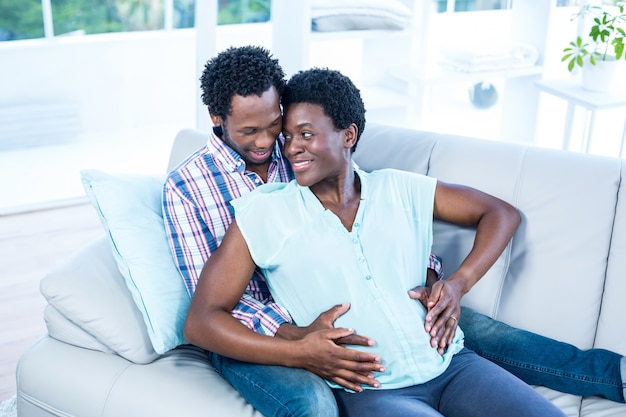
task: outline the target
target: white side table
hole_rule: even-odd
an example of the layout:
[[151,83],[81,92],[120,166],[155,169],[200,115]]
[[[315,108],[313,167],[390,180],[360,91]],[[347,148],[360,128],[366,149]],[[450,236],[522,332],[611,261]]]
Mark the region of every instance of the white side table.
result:
[[[622,107],[626,107],[626,91],[622,90],[613,92],[601,93],[589,91],[582,88],[580,81],[572,77],[573,78],[546,80],[538,80],[536,84],[539,90],[561,98],[568,102],[564,132],[563,143],[563,150],[569,149],[575,106],[580,106],[586,109],[585,127],[582,145],[583,150],[588,153],[590,148],[591,138],[594,126],[595,114],[597,110]],[[625,122],[620,143],[619,156],[622,157],[626,138],[626,120]]]

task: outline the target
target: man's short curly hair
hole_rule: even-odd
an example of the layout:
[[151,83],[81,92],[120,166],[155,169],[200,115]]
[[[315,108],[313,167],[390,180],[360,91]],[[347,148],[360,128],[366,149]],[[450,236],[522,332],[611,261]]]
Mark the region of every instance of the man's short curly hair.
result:
[[294,103],[307,103],[321,106],[325,114],[331,118],[336,129],[345,129],[353,123],[358,127],[357,140],[352,150],[353,152],[365,127],[365,107],[359,90],[348,77],[335,70],[316,68],[298,72],[288,81],[282,96],[283,109]]
[[208,106],[210,113],[224,118],[231,114],[231,105],[232,97],[236,95],[244,96],[255,95],[260,96],[272,86],[276,87],[279,97],[283,93],[285,82],[285,75],[277,59],[273,58],[269,51],[259,46],[245,46],[241,47],[231,47],[221,52],[207,62],[200,79],[203,103]]

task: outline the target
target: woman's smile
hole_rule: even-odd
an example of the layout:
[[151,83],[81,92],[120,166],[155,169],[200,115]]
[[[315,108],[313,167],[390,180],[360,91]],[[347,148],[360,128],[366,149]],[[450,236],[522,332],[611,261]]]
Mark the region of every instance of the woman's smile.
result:
[[309,159],[305,159],[307,160],[294,160],[290,161],[292,168],[294,172],[301,172],[305,170],[310,167],[310,166],[313,162],[313,160]]

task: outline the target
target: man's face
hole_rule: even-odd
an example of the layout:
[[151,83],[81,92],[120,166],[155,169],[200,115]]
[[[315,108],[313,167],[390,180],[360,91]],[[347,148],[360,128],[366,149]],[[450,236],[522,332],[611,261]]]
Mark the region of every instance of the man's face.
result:
[[252,166],[265,165],[269,163],[275,142],[282,129],[282,117],[278,93],[273,86],[259,97],[254,94],[246,97],[237,95],[232,98],[232,109],[231,114],[221,121],[223,132],[222,140],[239,154],[245,161],[249,169],[253,169]]

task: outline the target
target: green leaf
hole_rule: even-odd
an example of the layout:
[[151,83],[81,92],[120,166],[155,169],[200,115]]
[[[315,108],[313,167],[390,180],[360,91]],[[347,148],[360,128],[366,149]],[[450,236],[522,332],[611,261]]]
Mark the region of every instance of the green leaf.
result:
[[622,59],[621,58],[624,52],[624,44],[620,42],[620,43],[614,45],[614,48],[616,60]]

